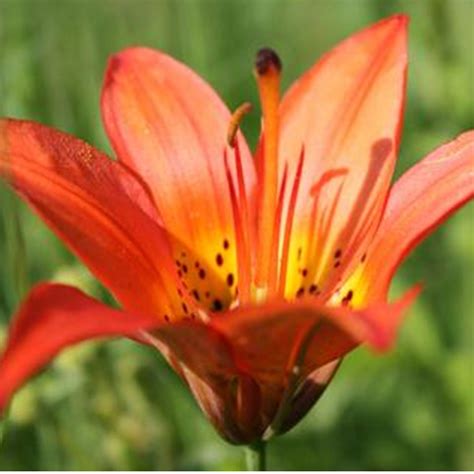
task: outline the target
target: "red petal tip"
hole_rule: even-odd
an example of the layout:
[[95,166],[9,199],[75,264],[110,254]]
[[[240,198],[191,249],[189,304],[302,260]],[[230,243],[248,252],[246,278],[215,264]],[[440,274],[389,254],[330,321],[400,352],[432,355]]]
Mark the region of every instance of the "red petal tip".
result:
[[387,315],[387,321],[383,331],[378,332],[371,341],[369,341],[371,348],[378,353],[382,353],[392,349],[395,342],[398,330],[402,322],[407,315],[407,311],[424,287],[421,283],[419,283],[407,291],[393,306],[391,313]]

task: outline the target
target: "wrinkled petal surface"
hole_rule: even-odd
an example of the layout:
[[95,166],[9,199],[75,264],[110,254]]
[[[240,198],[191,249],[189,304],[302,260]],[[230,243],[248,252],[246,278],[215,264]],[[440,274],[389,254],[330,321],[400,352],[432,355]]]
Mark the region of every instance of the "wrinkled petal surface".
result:
[[[380,219],[393,171],[398,149],[405,95],[407,18],[401,14],[384,20],[350,37],[325,55],[289,89],[281,104],[281,125],[280,158],[289,162],[290,174],[295,170],[302,145],[305,150],[305,160],[295,218],[295,229],[290,251],[290,272],[294,277],[287,294],[294,296],[300,287],[306,288],[312,284],[333,288],[341,273],[348,272],[350,266],[373,236]],[[311,195],[311,188],[318,188],[316,195]],[[301,268],[306,268],[305,276],[301,274]],[[335,176],[328,181],[327,174]]]
[[64,133],[33,122],[14,120],[1,120],[0,125],[0,176],[6,178],[14,188],[117,298],[127,308],[157,314],[170,313],[168,291],[176,292],[173,275],[174,267],[164,231],[160,228],[152,201],[144,186],[120,164],[115,162],[82,141]]
[[[232,289],[227,286],[226,279],[229,273],[235,274],[236,262],[236,251],[233,220],[223,156],[230,113],[212,88],[187,67],[163,53],[146,48],[129,48],[110,58],[102,95],[102,113],[106,129],[118,159],[135,169],[149,185],[164,224],[173,237],[174,256],[178,264],[188,270],[181,275],[188,287],[199,292],[202,304],[210,306],[215,294],[230,302]],[[238,134],[245,178],[249,194],[254,182],[254,168],[245,140]],[[208,292],[212,294],[207,300],[202,296]],[[230,158],[234,154],[228,149]]]
[[82,341],[94,338],[117,336],[127,336],[134,337],[139,330],[150,329],[160,324],[158,320],[151,316],[134,315],[109,308],[87,296],[78,290],[64,285],[41,284],[34,288],[13,320],[5,350],[0,358],[0,413],[4,410],[14,392],[22,386],[25,382],[53,359],[63,348]]
[[406,172],[395,184],[391,190],[382,222],[375,238],[367,254],[367,259],[345,286],[355,288],[354,301],[356,306],[365,305],[386,298],[392,277],[404,259],[416,245],[461,206],[474,197],[474,130],[461,135],[456,139],[438,148]]

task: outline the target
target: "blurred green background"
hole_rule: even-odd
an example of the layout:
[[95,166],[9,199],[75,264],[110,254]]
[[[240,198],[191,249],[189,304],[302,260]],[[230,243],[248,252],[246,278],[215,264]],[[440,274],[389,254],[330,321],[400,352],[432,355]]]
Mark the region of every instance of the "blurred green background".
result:
[[[439,144],[473,125],[474,45],[474,2],[470,0],[431,1],[297,0],[100,0],[0,0],[0,115],[29,118],[66,130],[110,152],[101,124],[98,103],[103,71],[108,55],[128,45],[143,44],[162,49],[193,67],[217,89],[231,109],[246,99],[256,102],[256,92],[251,70],[255,51],[264,44],[276,48],[284,61],[285,87],[311,65],[321,53],[359,28],[394,12],[407,12],[411,17],[408,101],[398,174]],[[462,210],[423,244],[403,267],[393,286],[394,295],[421,279],[426,286],[401,334],[399,344],[389,356],[378,358],[361,348],[349,357],[321,401],[298,427],[269,446],[269,468],[302,470],[377,469],[474,469],[473,312],[474,218],[472,205]],[[155,352],[125,340],[102,343],[88,343],[67,351],[16,396],[4,425],[0,454],[0,469],[76,469],[239,469],[244,466],[241,450],[223,443],[206,422],[182,383]],[[4,186],[0,188],[0,339],[4,337],[10,316],[29,288],[38,280],[56,280],[76,285],[103,299],[110,300],[103,289],[28,209]],[[244,130],[255,144],[259,120],[255,113],[245,122]]]

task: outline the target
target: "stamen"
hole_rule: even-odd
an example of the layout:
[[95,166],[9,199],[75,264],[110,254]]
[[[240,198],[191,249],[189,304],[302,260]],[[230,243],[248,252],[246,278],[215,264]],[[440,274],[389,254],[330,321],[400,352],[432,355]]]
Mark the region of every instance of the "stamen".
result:
[[280,271],[279,290],[281,295],[284,296],[287,271],[288,264],[289,250],[295,210],[299,187],[301,180],[302,171],[304,160],[304,145],[301,150],[300,156],[297,168],[289,203],[283,238],[282,255]]
[[352,253],[361,248],[368,235],[375,230],[379,226],[380,221],[376,219],[378,212],[376,204],[373,204],[369,209],[368,213],[359,226],[358,232],[356,232],[350,244],[350,248]]
[[264,146],[261,162],[257,164],[262,181],[258,183],[262,189],[261,196],[259,200],[258,243],[256,285],[260,288],[264,288],[270,279],[270,271],[272,252],[273,233],[276,232],[275,226],[278,186],[278,150],[279,128],[279,115],[278,111],[280,95],[280,80],[281,62],[277,54],[272,49],[264,48],[257,53],[255,65],[255,71],[262,109],[263,124]]
[[308,232],[307,253],[306,262],[310,262],[310,271],[309,280],[314,282],[315,276],[315,270],[312,259],[313,260],[312,256],[316,254],[316,248],[317,242],[321,242],[320,235],[320,225],[321,221],[319,213],[319,193],[313,197],[313,200],[308,227],[307,226]]
[[224,151],[224,160],[225,168],[232,208],[234,224],[236,244],[238,269],[238,292],[240,301],[244,303],[249,300],[250,290],[249,265],[248,267],[249,258],[247,254],[248,250],[248,245],[245,245],[244,229],[241,211],[238,204],[236,192],[231,173],[229,168],[226,149]]
[[182,303],[182,309],[186,315],[188,310],[199,315],[199,319],[205,321],[202,316],[203,312],[200,305],[192,296],[187,290],[183,281],[180,281],[177,287],[178,293],[181,299]]
[[234,148],[236,142],[235,138],[239,128],[240,124],[245,116],[252,110],[252,105],[250,102],[246,102],[241,105],[234,111],[232,115],[228,126],[227,139],[228,145],[233,148]]
[[336,270],[332,271],[328,279],[325,283],[325,296],[330,294],[331,290],[337,282],[344,279],[348,269],[355,262],[359,262],[361,258],[360,256],[363,252],[363,244],[369,234],[378,226],[378,221],[374,218],[377,214],[377,204],[375,203],[369,207],[367,214],[360,224],[358,229],[350,240],[343,243],[346,247],[346,253],[352,257],[348,259]]
[[323,237],[324,230],[323,226],[324,216],[320,211],[319,200],[324,186],[336,178],[345,176],[348,172],[348,168],[338,168],[334,169],[331,169],[322,174],[318,181],[313,185],[310,191],[313,198],[313,202],[308,229],[309,231],[308,253],[307,260],[311,269],[309,280],[314,281],[316,276],[317,267],[314,261],[316,259],[317,243],[323,241]]
[[249,208],[244,177],[243,169],[240,151],[240,147],[238,142],[236,140],[234,150],[236,165],[239,196],[240,209],[243,231],[243,241],[245,260],[245,271],[250,273],[251,267],[251,257],[250,234],[250,229],[251,225],[250,221]]
[[269,287],[269,297],[272,297],[276,293],[278,277],[279,255],[280,229],[283,210],[284,198],[286,189],[288,170],[288,164],[285,162],[285,167],[278,197],[278,201],[276,213],[275,227],[276,231],[273,236],[272,249],[271,265]]
[[[234,149],[234,153],[236,165],[238,190],[239,198],[238,202],[239,218],[242,231],[242,239],[239,243],[241,248],[240,251],[243,257],[242,265],[239,273],[246,272],[250,280],[251,262],[251,257],[249,229],[250,229],[249,207],[248,203],[239,143],[236,137],[240,124],[246,114],[250,112],[253,105],[249,102],[245,102],[236,109],[232,115],[228,126],[227,141],[229,146]],[[246,296],[245,291],[242,297]]]
[[[332,227],[332,223],[335,216],[335,212],[339,202],[344,183],[341,183],[338,188],[337,192],[330,208],[325,210],[324,215],[322,216],[321,227],[321,241],[326,243],[330,231]],[[317,264],[315,264],[317,281],[323,281],[324,277],[323,270],[328,267],[327,263],[330,258],[331,252],[330,250],[327,250],[321,254],[319,260]],[[327,245],[323,247],[328,248]]]
[[321,191],[324,186],[333,179],[339,176],[345,176],[348,172],[348,168],[337,168],[329,170],[322,174],[321,178],[313,185],[310,191],[311,195],[315,197],[320,194]]

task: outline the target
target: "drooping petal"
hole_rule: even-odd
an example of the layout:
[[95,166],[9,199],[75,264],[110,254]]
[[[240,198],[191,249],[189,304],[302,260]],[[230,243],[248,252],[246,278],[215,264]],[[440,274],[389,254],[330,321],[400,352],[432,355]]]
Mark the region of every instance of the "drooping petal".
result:
[[71,249],[112,292],[123,305],[131,309],[162,314],[171,312],[168,307],[169,291],[176,292],[173,275],[174,269],[164,232],[159,226],[153,204],[145,189],[135,177],[122,166],[76,138],[56,130],[31,122],[6,119],[0,122],[0,176],[6,178],[19,193]]
[[12,396],[25,382],[53,359],[62,349],[73,344],[93,338],[119,336],[134,337],[138,331],[157,327],[162,323],[153,316],[145,316],[138,314],[131,314],[109,308],[72,287],[54,284],[41,284],[33,289],[13,320],[5,350],[0,358],[0,413],[5,409]]
[[[102,112],[106,129],[119,160],[126,163],[138,172],[149,185],[166,228],[174,237],[174,255],[179,265],[189,269],[181,275],[187,285],[198,292],[202,303],[211,306],[213,295],[219,294],[226,302],[230,301],[232,289],[226,284],[227,275],[236,273],[236,250],[232,212],[223,154],[226,144],[227,129],[230,119],[230,113],[212,88],[187,67],[163,53],[145,48],[129,48],[110,58],[102,95]],[[238,134],[244,174],[249,194],[254,181],[253,164],[244,139]],[[204,296],[207,292],[211,293],[207,303]]]
[[365,261],[345,285],[346,289],[350,287],[357,288],[354,301],[355,306],[365,305],[374,301],[385,300],[392,277],[404,259],[417,244],[461,206],[474,197],[474,130],[461,135],[456,139],[438,148],[406,172],[395,184],[391,190],[383,219],[373,242],[369,248]]
[[[306,156],[295,217],[295,229],[290,252],[290,273],[295,276],[291,289],[286,292],[293,296],[300,288],[313,284],[334,286],[336,277],[328,281],[329,276],[342,273],[350,264],[352,258],[374,234],[382,212],[394,166],[398,148],[404,102],[407,58],[406,49],[407,18],[401,14],[384,20],[350,37],[325,55],[291,87],[281,103],[281,126],[280,157],[289,162],[291,175],[296,168],[300,150],[304,145]],[[338,170],[345,170],[337,178],[325,183],[315,196],[311,196],[311,188],[318,185],[325,173],[332,173]],[[305,277],[301,276],[301,268],[308,268]],[[314,211],[312,207],[315,199],[319,200]]]

